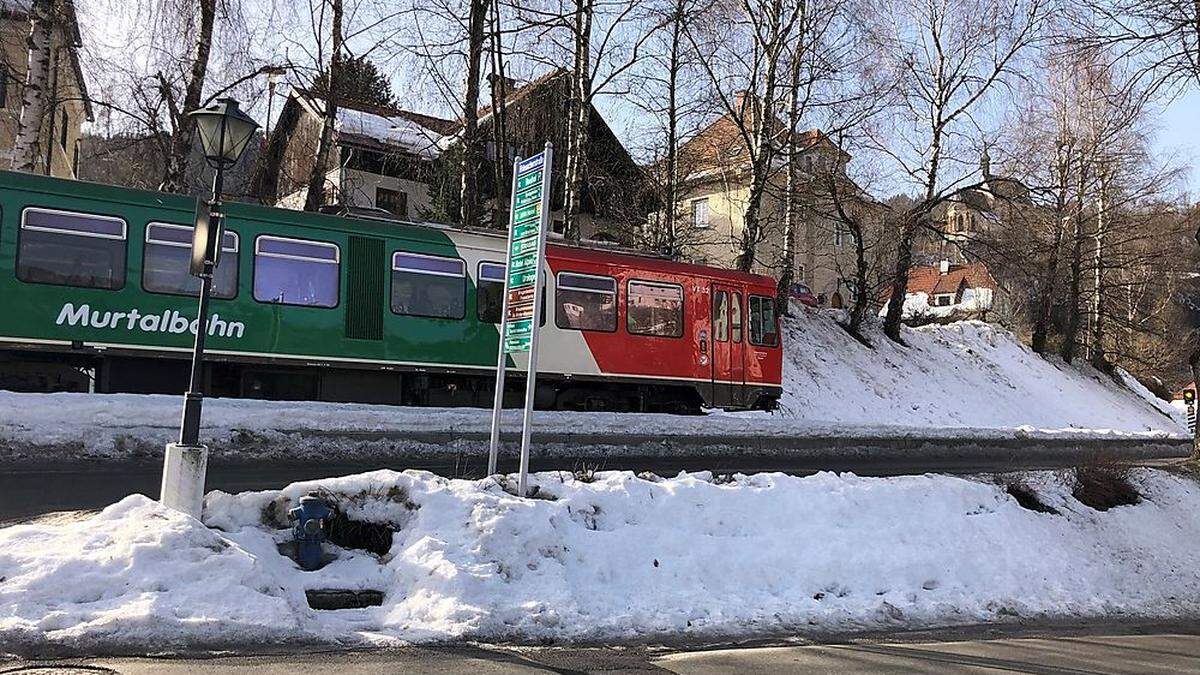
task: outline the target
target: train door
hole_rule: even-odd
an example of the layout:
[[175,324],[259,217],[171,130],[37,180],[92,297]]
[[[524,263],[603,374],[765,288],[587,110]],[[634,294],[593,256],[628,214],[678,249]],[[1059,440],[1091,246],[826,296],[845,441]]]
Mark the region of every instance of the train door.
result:
[[712,311],[713,393],[713,404],[720,406],[737,405],[744,385],[742,300],[740,292],[729,286],[714,284],[712,292],[713,307]]

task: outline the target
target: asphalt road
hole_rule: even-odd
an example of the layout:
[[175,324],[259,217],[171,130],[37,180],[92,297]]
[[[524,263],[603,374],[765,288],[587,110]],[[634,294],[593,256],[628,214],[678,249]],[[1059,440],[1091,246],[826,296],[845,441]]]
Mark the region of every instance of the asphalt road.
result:
[[[1077,461],[1067,456],[1050,456],[1043,459],[1016,458],[1000,453],[982,453],[970,456],[881,458],[848,456],[801,457],[740,455],[735,456],[590,458],[586,457],[533,458],[533,470],[619,470],[647,471],[669,476],[684,470],[723,473],[779,471],[802,476],[824,470],[853,472],[859,475],[881,476],[932,473],[973,474],[1070,467]],[[135,492],[158,498],[162,465],[156,462],[109,463],[80,461],[69,463],[9,466],[0,465],[0,525],[58,511],[99,509]],[[268,461],[232,463],[209,463],[206,489],[233,492],[279,488],[292,482],[365,472],[382,468],[428,470],[443,476],[477,478],[486,472],[486,456],[465,455],[447,458],[422,458],[400,457],[326,463]],[[505,457],[499,465],[501,471],[516,472],[516,458]]]
[[[265,656],[220,656],[205,658],[101,658],[66,661],[0,661],[0,673],[71,675],[75,673],[118,673],[124,675],[278,675],[296,673],[347,675],[362,673],[469,673],[479,675],[498,673],[675,673],[683,675],[783,673],[792,672],[845,673],[1136,673],[1140,674],[1200,672],[1200,638],[1192,625],[1148,629],[1017,631],[1025,635],[975,636],[900,635],[847,641],[839,644],[789,644],[785,641],[765,646],[700,648],[685,650],[641,647],[519,648],[497,646],[453,645],[375,651],[299,653]],[[982,629],[986,632],[1013,632],[1002,629]]]

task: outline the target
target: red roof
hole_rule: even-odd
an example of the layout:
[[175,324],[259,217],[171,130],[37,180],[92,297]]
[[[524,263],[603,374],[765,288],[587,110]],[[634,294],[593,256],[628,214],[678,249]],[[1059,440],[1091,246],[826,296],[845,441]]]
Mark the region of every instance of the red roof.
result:
[[[963,265],[950,265],[944,274],[941,270],[941,265],[925,266],[918,266],[910,269],[906,292],[910,294],[925,293],[931,297],[940,294],[956,294],[963,284],[968,288],[985,288],[997,290],[998,284],[983,263],[976,262]],[[884,289],[884,301],[890,296],[890,289]]]

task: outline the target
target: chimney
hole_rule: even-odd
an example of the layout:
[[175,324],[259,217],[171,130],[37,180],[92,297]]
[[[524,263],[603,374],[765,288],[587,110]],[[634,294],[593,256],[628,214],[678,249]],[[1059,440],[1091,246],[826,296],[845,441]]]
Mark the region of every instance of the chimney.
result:
[[939,265],[939,272],[942,276],[948,274],[950,268],[950,264],[949,260],[942,260]]

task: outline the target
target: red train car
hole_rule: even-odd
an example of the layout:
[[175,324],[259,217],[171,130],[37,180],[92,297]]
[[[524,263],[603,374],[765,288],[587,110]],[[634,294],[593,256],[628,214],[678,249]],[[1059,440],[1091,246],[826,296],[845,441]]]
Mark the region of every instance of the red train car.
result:
[[[551,244],[548,248],[548,320],[542,331],[539,370],[558,384],[554,407],[575,409],[618,408],[696,410],[701,404],[715,407],[773,409],[781,393],[782,352],[775,307],[776,283],[768,277],[613,251]],[[630,393],[654,399],[647,405],[613,403]]]

